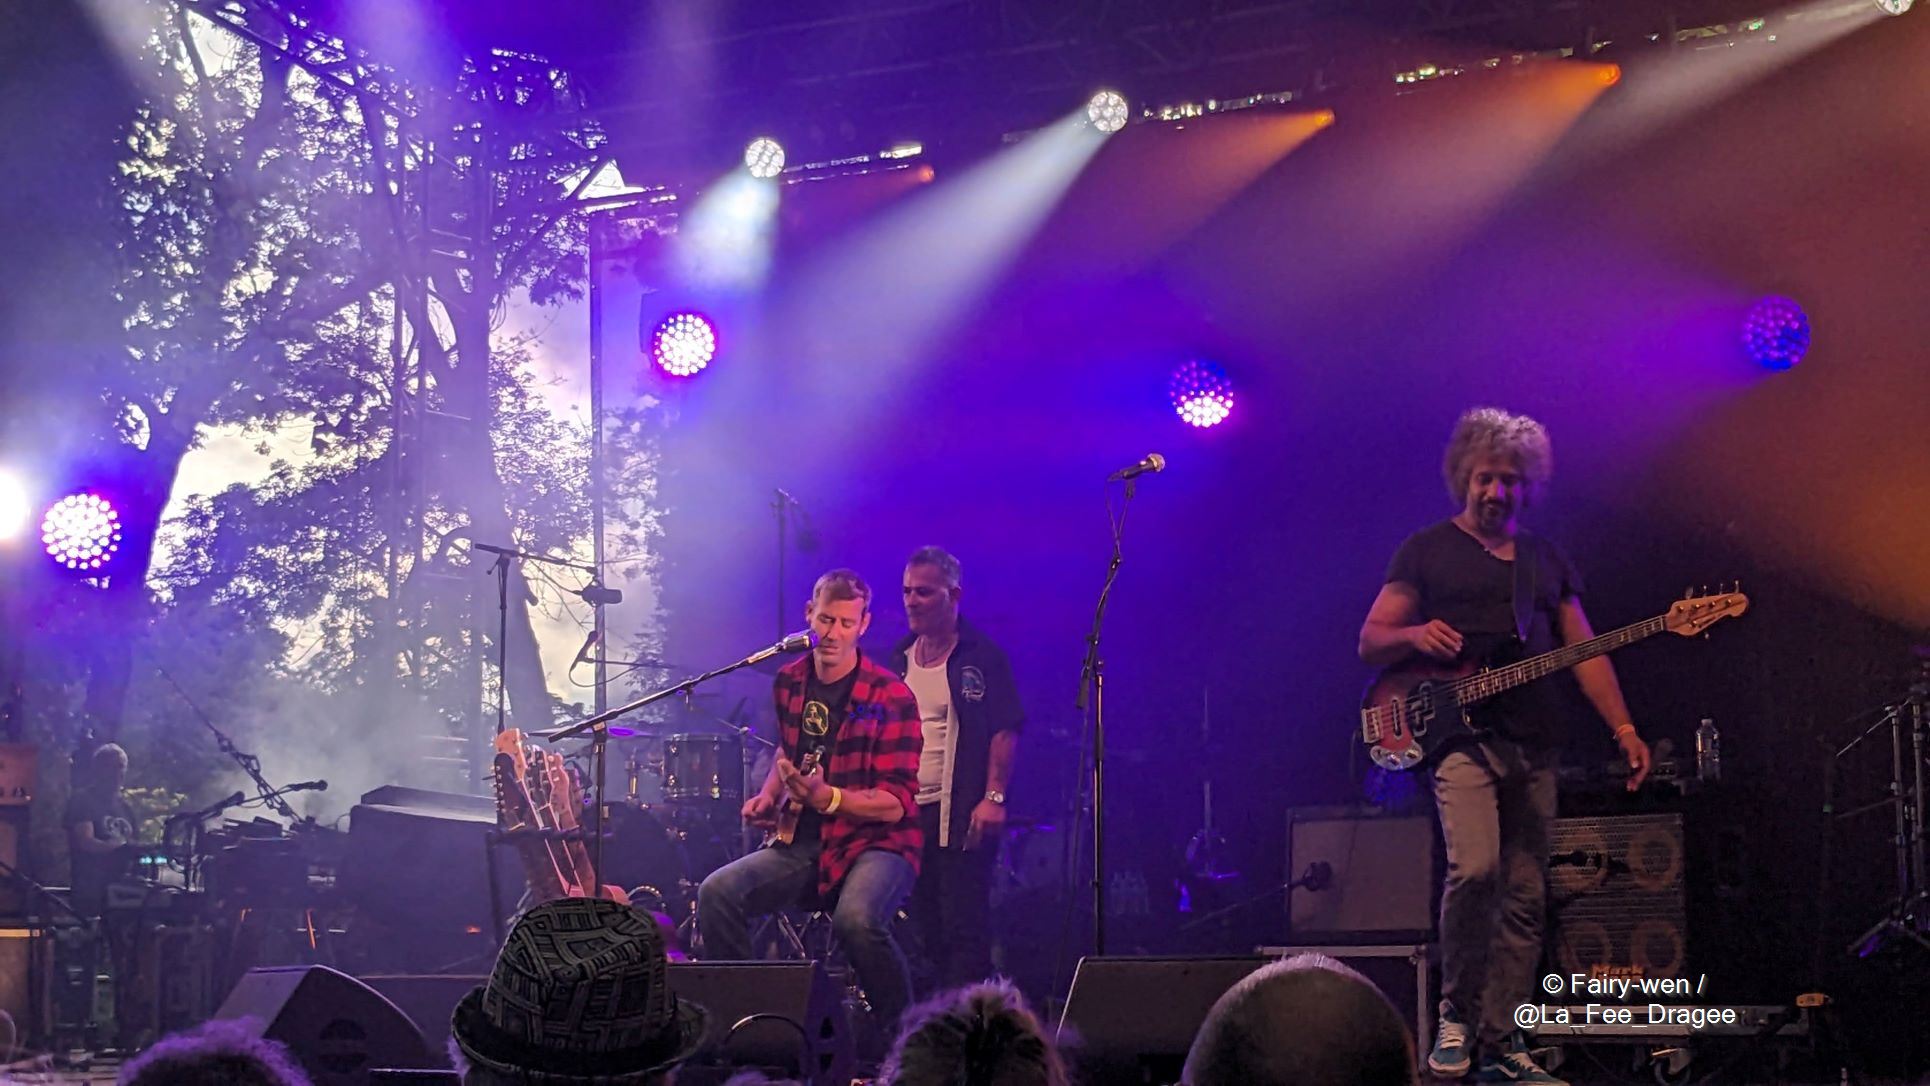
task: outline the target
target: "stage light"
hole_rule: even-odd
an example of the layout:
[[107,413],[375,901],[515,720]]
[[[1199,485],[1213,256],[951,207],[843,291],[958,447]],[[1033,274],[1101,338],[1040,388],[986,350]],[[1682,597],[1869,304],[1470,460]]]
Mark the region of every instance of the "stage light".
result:
[[24,482],[10,472],[0,468],[0,542],[12,540],[24,531],[30,519],[31,512],[30,501]]
[[1099,131],[1110,134],[1120,131],[1126,125],[1130,110],[1126,99],[1115,91],[1103,90],[1091,96],[1086,109],[1088,119]]
[[1169,385],[1169,391],[1174,408],[1183,421],[1197,427],[1208,427],[1219,424],[1228,418],[1234,406],[1233,386],[1224,371],[1213,363],[1200,360],[1189,360],[1173,372]]
[[1910,10],[1913,4],[1913,0],[1874,0],[1877,7],[1884,12],[1892,16],[1901,16]]
[[1810,323],[1805,313],[1797,303],[1787,298],[1771,296],[1758,301],[1749,311],[1744,321],[1742,332],[1743,343],[1750,357],[1765,368],[1783,370],[1791,368],[1802,360],[1810,343]]
[[769,138],[758,138],[748,145],[744,154],[744,163],[752,177],[763,179],[775,178],[783,171],[786,159],[784,150],[778,142]]
[[695,312],[683,311],[666,316],[656,326],[651,337],[651,352],[654,363],[666,374],[676,377],[690,377],[705,369],[715,356],[717,345],[716,329],[707,318]]
[[1603,86],[1613,86],[1621,80],[1622,70],[1619,64],[1609,63],[1601,66],[1596,76]]
[[42,523],[42,539],[47,555],[68,569],[91,572],[101,570],[116,554],[121,537],[120,517],[108,500],[92,493],[78,493],[62,498],[48,509]]

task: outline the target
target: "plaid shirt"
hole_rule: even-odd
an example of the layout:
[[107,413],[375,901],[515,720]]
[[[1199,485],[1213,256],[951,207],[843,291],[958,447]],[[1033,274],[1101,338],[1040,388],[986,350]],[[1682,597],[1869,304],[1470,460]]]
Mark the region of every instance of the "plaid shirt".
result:
[[[824,817],[821,827],[822,847],[819,863],[819,894],[829,894],[844,878],[859,855],[868,849],[882,849],[905,857],[917,870],[924,845],[915,801],[923,736],[915,698],[903,681],[861,654],[845,717],[824,766],[826,784],[845,789],[879,789],[898,799],[907,813],[896,822],[864,822],[837,815]],[[809,654],[779,669],[773,688],[782,750],[795,762],[801,757],[802,723],[811,658]]]

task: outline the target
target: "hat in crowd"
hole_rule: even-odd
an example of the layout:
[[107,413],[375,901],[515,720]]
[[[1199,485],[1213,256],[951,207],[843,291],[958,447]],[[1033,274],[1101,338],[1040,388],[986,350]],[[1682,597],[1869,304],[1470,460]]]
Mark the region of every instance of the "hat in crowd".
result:
[[623,1083],[664,1071],[689,1059],[702,1045],[708,1017],[702,1006],[676,997],[669,987],[665,939],[650,916],[622,903],[596,898],[566,898],[538,904],[516,919],[486,984],[469,992],[456,1007],[452,1021],[452,1036],[469,1063],[534,1084]]

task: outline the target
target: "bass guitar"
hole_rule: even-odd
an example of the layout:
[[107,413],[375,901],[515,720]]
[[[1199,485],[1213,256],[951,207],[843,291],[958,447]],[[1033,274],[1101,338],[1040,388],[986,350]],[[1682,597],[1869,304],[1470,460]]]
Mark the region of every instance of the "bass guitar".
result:
[[1748,606],[1747,596],[1737,591],[1680,599],[1665,614],[1516,662],[1502,663],[1500,651],[1484,659],[1446,664],[1419,658],[1385,670],[1370,684],[1362,702],[1360,738],[1370,747],[1371,760],[1386,770],[1411,770],[1432,760],[1444,745],[1455,738],[1481,735],[1485,730],[1470,715],[1477,705],[1509,690],[1665,631],[1684,636],[1698,635],[1719,620],[1744,613]]
[[[776,825],[764,838],[763,847],[769,847],[775,844],[789,845],[793,843],[798,825],[804,811],[804,804],[787,794],[776,814]],[[802,776],[808,777],[818,772],[820,761],[820,752],[816,749],[807,752],[798,768]]]

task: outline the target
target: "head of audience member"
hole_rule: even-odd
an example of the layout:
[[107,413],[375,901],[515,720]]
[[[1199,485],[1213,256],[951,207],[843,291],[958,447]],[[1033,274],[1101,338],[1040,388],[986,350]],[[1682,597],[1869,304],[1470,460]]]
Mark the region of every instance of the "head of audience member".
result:
[[1410,1034],[1399,1013],[1377,988],[1355,971],[1323,955],[1305,954],[1263,967],[1234,985],[1213,1005],[1188,1054],[1182,1082],[1192,1086],[1413,1086],[1417,1068]]
[[671,1086],[677,1068],[702,1046],[708,1017],[702,1006],[678,998],[669,986],[665,939],[651,916],[625,904],[597,898],[567,898],[535,905],[515,920],[486,984],[474,989],[459,1002],[452,1019],[451,1056],[466,1086]]
[[974,984],[942,994],[906,1013],[903,1027],[881,1071],[880,1081],[890,1086],[1066,1086],[1069,1077],[1053,1041],[1018,991],[1003,979]]
[[259,1023],[225,1019],[210,1021],[192,1030],[165,1037],[122,1067],[117,1081],[120,1086],[310,1086],[310,1080],[283,1045],[260,1036]]
[[722,1086],[808,1086],[798,1080],[787,1078],[782,1079],[772,1078],[762,1071],[756,1070],[744,1070],[734,1074],[724,1082]]

